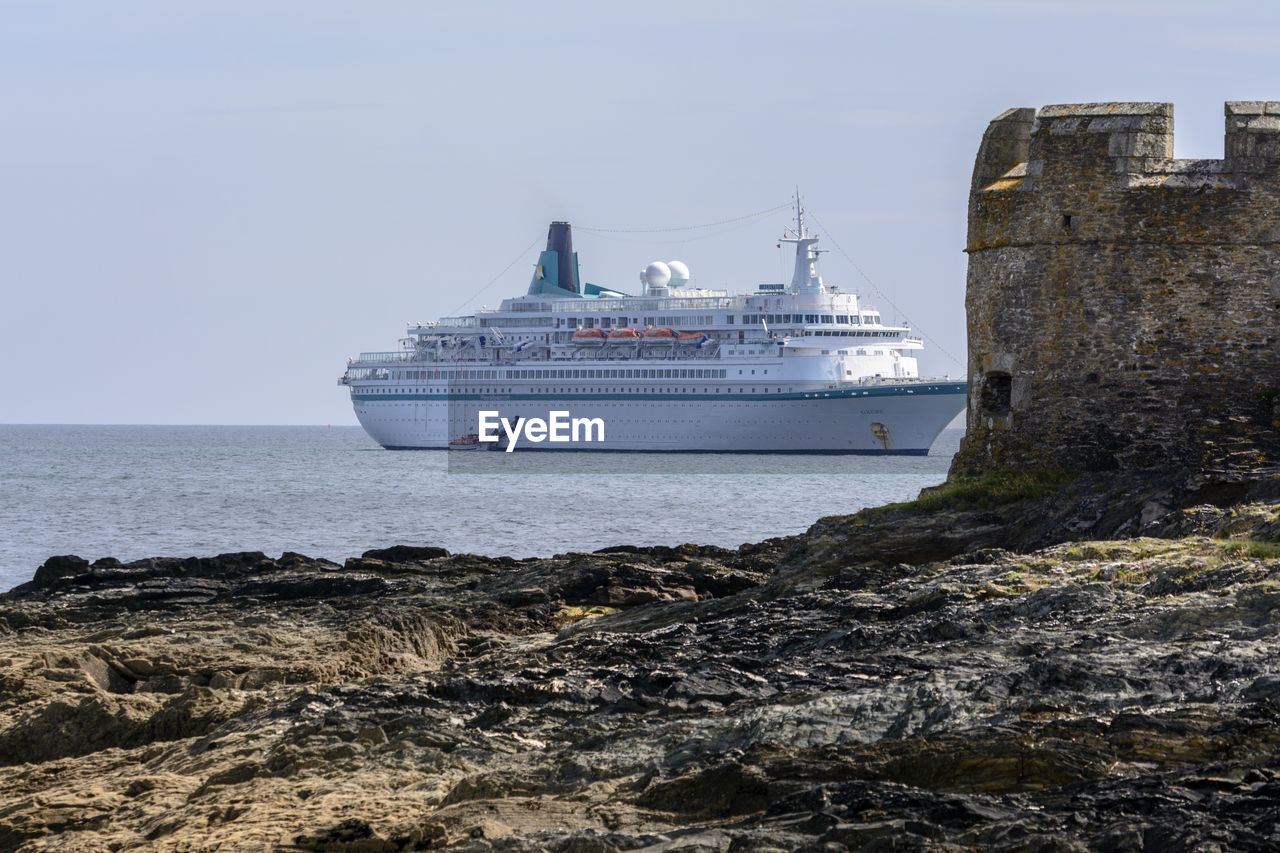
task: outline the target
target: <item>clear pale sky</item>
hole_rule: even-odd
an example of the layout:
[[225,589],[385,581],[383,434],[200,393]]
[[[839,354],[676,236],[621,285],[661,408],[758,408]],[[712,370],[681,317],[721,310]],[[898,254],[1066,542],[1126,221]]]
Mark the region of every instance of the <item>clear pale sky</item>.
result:
[[[787,212],[729,227],[651,234],[604,234],[580,230],[664,228],[725,220],[783,204],[797,184],[820,224],[826,281],[860,292],[889,319],[909,319],[930,341],[921,372],[962,374],[964,353],[965,206],[973,158],[986,123],[1006,108],[1082,101],[1149,100],[1175,102],[1177,157],[1221,157],[1224,100],[1280,99],[1280,4],[1161,2],[706,2],[580,3],[89,0],[0,0],[0,348],[11,379],[0,403],[0,423],[355,424],[346,393],[334,384],[350,355],[394,348],[407,323],[490,305],[525,289],[549,220],[570,220],[585,280],[630,291],[647,261],[682,259],[699,285],[744,290],[789,277],[790,252],[774,248]],[[832,239],[900,309],[874,294]]]

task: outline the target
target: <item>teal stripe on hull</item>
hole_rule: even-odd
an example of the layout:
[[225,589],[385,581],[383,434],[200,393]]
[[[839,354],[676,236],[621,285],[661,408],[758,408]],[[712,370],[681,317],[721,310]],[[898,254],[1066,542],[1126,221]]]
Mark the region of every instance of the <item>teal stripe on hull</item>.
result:
[[588,393],[486,394],[352,394],[352,400],[359,402],[385,401],[463,402],[468,401],[580,401],[585,402],[619,400],[658,401],[809,401],[825,399],[856,398],[965,395],[968,387],[963,383],[957,383],[907,389],[903,388],[858,389],[764,394],[698,393],[624,393],[592,394]]
[[[716,455],[753,455],[762,456],[785,455],[835,456],[927,456],[930,448],[914,449],[817,449],[813,450],[775,449],[764,450],[758,449],[737,450],[727,449],[626,449],[590,447],[579,444],[572,447],[557,447],[533,445],[520,445],[516,452],[559,453],[634,454],[693,454]],[[386,450],[407,451],[430,451],[434,452],[449,451],[448,447],[428,447],[389,444],[381,446]],[[501,453],[500,449],[486,448],[488,452]]]

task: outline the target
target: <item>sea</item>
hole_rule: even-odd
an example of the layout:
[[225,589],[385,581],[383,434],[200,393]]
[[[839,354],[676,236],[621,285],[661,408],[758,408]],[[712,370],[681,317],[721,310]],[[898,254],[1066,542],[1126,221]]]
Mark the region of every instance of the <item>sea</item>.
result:
[[339,562],[368,550],[397,544],[436,545],[455,552],[524,557],[593,550],[620,544],[707,544],[728,547],[803,531],[821,517],[914,498],[921,488],[943,482],[964,430],[945,429],[926,456],[843,456],[788,454],[627,454],[623,453],[386,451],[356,426],[162,426],[0,425],[0,591],[24,582],[51,555],[75,554],[87,559],[206,556],[235,551],[261,551],[274,558],[287,550]]

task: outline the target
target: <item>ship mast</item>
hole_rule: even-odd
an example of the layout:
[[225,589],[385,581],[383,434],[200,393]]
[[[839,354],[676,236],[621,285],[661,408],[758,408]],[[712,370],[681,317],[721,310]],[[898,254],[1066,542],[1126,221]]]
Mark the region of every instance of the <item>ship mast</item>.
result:
[[820,294],[826,292],[820,275],[817,268],[818,257],[821,251],[814,248],[819,238],[807,235],[804,222],[804,212],[798,186],[796,192],[796,238],[783,237],[781,242],[791,242],[796,244],[796,256],[793,277],[790,287],[791,292],[801,294]]
[[804,211],[799,191],[797,186],[795,191],[797,232],[798,237],[803,238],[807,236],[805,230],[803,217]]

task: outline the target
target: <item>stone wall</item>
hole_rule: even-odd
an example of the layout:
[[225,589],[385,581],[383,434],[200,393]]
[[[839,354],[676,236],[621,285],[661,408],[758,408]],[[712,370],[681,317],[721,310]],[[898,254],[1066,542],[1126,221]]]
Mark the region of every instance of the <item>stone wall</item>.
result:
[[1102,470],[1256,468],[1275,464],[1280,435],[1280,118],[1280,102],[1228,102],[1224,160],[1174,160],[1171,103],[1098,103],[1009,110],[989,123],[976,159],[969,205],[967,297],[969,390],[966,437],[951,469],[954,474],[1008,467]]

